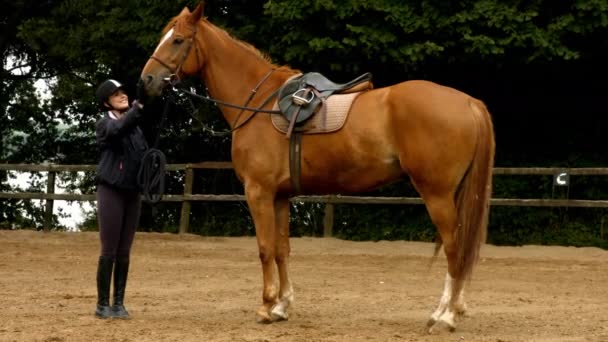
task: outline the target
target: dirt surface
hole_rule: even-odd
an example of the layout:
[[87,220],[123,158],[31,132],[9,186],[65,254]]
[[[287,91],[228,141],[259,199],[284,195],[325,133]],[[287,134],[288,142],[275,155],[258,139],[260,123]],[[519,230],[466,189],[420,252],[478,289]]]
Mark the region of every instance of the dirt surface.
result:
[[547,247],[539,246],[511,247],[484,246],[481,261],[467,290],[468,314],[458,320],[458,329],[452,333],[444,329],[426,333],[425,322],[438,303],[446,270],[445,258],[441,257],[429,268],[433,244],[407,242],[354,242],[322,238],[292,238],[291,278],[294,284],[295,300],[289,321],[265,325],[255,323],[254,313],[261,302],[261,274],[255,238],[210,238],[188,235],[138,233],[134,245],[126,304],[132,316],[131,320],[98,320],[93,315],[96,298],[95,275],[99,246],[97,233],[47,233],[28,231],[0,231],[0,341],[493,341],[608,341],[608,251],[592,248]]

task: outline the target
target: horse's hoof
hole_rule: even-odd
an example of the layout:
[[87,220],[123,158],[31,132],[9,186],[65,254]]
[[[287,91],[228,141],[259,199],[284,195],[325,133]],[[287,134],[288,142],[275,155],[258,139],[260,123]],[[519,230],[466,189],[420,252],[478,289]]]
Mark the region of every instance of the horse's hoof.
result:
[[288,319],[288,315],[274,315],[273,313],[272,317],[274,322],[287,321]]
[[428,329],[427,328],[427,333],[430,334],[432,333],[435,327],[438,323],[438,320],[434,319],[435,318],[431,318],[427,321],[426,326]]
[[271,316],[270,316],[265,308],[261,308],[261,309],[257,311],[256,316],[256,322],[260,324],[269,324],[273,322],[273,320]]
[[256,323],[261,324],[269,324],[273,322],[274,321],[270,319],[265,317],[262,317],[258,315],[257,317],[256,315]]
[[455,332],[456,328],[456,326],[450,323],[443,320],[436,320],[432,318],[428,320],[426,325],[428,329],[427,331],[430,335],[433,332],[434,328],[440,325],[445,324],[450,332]]
[[288,313],[282,310],[281,310],[277,307],[275,307],[271,312],[271,316],[274,322],[275,321],[284,321],[288,320]]
[[467,312],[467,308],[466,304],[461,304],[463,305],[456,305],[455,308],[455,313],[459,316],[465,316],[466,312]]
[[450,332],[454,332],[456,329],[455,321],[451,320],[440,319],[440,323],[441,321],[447,328]]

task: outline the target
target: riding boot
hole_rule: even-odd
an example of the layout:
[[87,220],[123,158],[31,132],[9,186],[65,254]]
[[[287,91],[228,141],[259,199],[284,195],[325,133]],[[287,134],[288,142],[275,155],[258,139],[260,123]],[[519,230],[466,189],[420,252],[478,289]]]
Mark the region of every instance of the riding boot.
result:
[[111,309],[109,305],[110,290],[110,286],[114,262],[112,257],[100,256],[98,261],[97,278],[96,276],[97,284],[98,299],[96,307],[95,314],[98,318],[106,319],[111,317],[112,315]]
[[124,306],[124,302],[125,290],[127,281],[127,277],[129,269],[129,257],[128,256],[124,257],[117,257],[115,265],[114,276],[114,295],[112,309],[112,316],[115,318],[125,319],[129,318],[129,314]]

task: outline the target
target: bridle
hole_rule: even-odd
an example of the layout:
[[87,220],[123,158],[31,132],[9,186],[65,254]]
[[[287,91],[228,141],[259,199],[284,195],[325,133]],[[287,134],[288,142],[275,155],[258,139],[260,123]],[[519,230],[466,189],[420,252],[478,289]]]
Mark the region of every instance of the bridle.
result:
[[[241,109],[234,122],[232,128],[228,131],[218,133],[210,129],[212,135],[220,136],[230,134],[247,123],[257,112],[276,113],[280,113],[280,111],[270,111],[262,109],[271,99],[275,97],[279,89],[275,90],[257,109],[247,107],[261,86],[270,76],[276,69],[271,69],[253,89],[244,106],[238,106],[199,95],[191,91],[186,90],[178,86],[181,81],[179,75],[183,65],[191,50],[194,44],[198,66],[200,63],[198,45],[194,43],[197,30],[197,26],[195,25],[191,35],[187,40],[187,46],[179,64],[175,67],[164,61],[153,54],[149,57],[170,71],[170,75],[165,79],[173,90],[182,92],[195,97],[218,104]],[[147,151],[142,159],[140,168],[138,172],[137,181],[146,202],[154,204],[161,200],[165,186],[164,181],[166,158],[162,151],[156,149],[160,135],[160,130],[154,142],[154,146]],[[168,114],[171,102],[176,103],[175,99],[169,96],[169,101],[166,102],[159,127],[161,129]],[[237,125],[240,117],[247,110],[252,111],[251,115]],[[188,99],[193,110],[190,114],[196,120],[200,121],[197,117],[193,115],[196,109],[189,96]]]
[[[184,41],[188,44],[183,55],[179,64],[175,67],[173,67],[168,63],[164,61],[155,55],[156,51],[148,58],[157,62],[164,67],[170,71],[170,75],[164,80],[173,86],[180,81],[179,75],[184,64],[191,50],[193,45],[195,46],[195,53],[197,60],[198,65],[200,65],[199,52],[198,45],[194,43],[194,39],[196,35],[197,31],[197,25],[192,25],[195,27],[190,31],[192,31],[192,35]],[[176,26],[174,24],[173,28]]]
[[[243,106],[236,105],[212,98],[208,96],[202,96],[191,91],[179,87],[181,80],[179,76],[183,65],[194,45],[198,65],[200,65],[199,50],[198,45],[194,41],[197,31],[197,25],[194,25],[191,36],[185,41],[188,45],[185,50],[180,62],[175,68],[158,57],[154,53],[148,58],[157,62],[170,71],[170,75],[164,79],[173,90],[219,105],[235,108],[241,110],[237,116],[230,130],[225,132],[217,133],[212,131],[212,135],[225,135],[230,134],[239,128],[243,127],[253,116],[259,112],[271,114],[281,114],[280,110],[269,110],[261,109],[267,104],[277,95],[280,88],[276,90],[266,98],[258,108],[247,107],[261,86],[271,75],[276,69],[272,68],[257,84],[252,90],[248,98]],[[239,123],[239,119],[245,111],[253,112],[246,119]],[[190,101],[194,113],[195,108],[194,104]],[[196,119],[192,113],[189,115]]]

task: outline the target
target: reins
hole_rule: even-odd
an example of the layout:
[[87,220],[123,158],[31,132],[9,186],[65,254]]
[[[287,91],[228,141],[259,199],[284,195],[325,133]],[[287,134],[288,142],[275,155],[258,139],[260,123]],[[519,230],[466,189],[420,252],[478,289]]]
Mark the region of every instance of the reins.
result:
[[[215,136],[225,136],[231,134],[238,129],[242,127],[252,119],[257,113],[280,114],[281,110],[273,110],[263,109],[271,100],[277,96],[280,88],[279,88],[274,91],[256,108],[247,106],[251,102],[261,86],[270,76],[276,69],[273,68],[260,80],[252,90],[248,98],[243,106],[226,102],[206,96],[200,95],[194,92],[179,86],[180,82],[179,81],[169,82],[174,91],[188,95],[188,99],[192,108],[192,112],[188,114],[198,121],[203,124],[194,114],[196,107],[189,98],[192,97],[219,105],[241,110],[234,121],[231,129],[221,132],[216,132],[211,129],[205,129]],[[253,112],[246,119],[239,123],[240,118],[245,111]]]
[[[261,79],[251,91],[248,98],[242,106],[226,102],[206,96],[200,95],[190,90],[184,89],[181,85],[181,80],[179,76],[180,71],[190,52],[194,44],[197,61],[199,58],[199,52],[194,40],[197,31],[195,25],[192,36],[188,38],[188,46],[183,54],[180,62],[175,68],[153,54],[149,57],[169,70],[171,74],[166,79],[172,90],[177,93],[186,94],[192,110],[192,112],[187,112],[191,117],[203,124],[203,128],[214,136],[225,136],[231,134],[238,129],[242,127],[252,119],[257,113],[280,114],[281,110],[271,110],[263,109],[272,99],[276,97],[280,89],[279,88],[272,92],[261,104],[258,108],[249,107],[249,104],[253,99],[262,85],[277,69],[273,68]],[[162,129],[170,107],[171,103],[177,104],[173,96],[168,95],[164,108],[157,134],[153,147],[147,150],[142,158],[140,168],[137,177],[138,183],[145,201],[152,204],[159,202],[164,192],[165,185],[164,181],[165,175],[166,157],[163,152],[157,149],[161,129]],[[214,130],[206,128],[203,122],[194,115],[197,110],[191,99],[192,97],[219,105],[241,110],[233,122],[231,129],[223,132],[215,132]],[[246,119],[239,123],[239,120],[245,111],[249,111],[252,113]]]
[[[218,133],[210,129],[205,129],[215,136],[222,136],[230,134],[239,128],[243,127],[257,112],[272,114],[280,114],[281,110],[273,110],[261,109],[265,106],[278,94],[280,88],[276,90],[266,98],[258,108],[253,108],[248,106],[258,91],[261,86],[277,69],[273,68],[260,80],[252,90],[248,98],[243,106],[233,104],[209,97],[200,95],[192,91],[179,87],[181,80],[179,76],[180,71],[190,52],[194,44],[196,57],[199,62],[199,50],[194,40],[197,32],[196,25],[192,31],[192,35],[188,39],[188,45],[182,57],[180,62],[175,68],[153,54],[149,58],[158,63],[172,73],[164,80],[171,86],[174,91],[183,93],[196,98],[219,105],[241,110],[234,121],[230,130]],[[196,108],[189,97],[188,99],[192,108],[192,113],[188,114],[201,123],[203,122],[193,115]],[[253,113],[242,122],[238,122],[242,115],[245,111],[249,111]],[[163,117],[167,114],[163,112]],[[166,106],[165,112],[168,110]]]
[[157,149],[162,129],[170,107],[171,101],[166,101],[158,129],[153,146],[146,151],[142,158],[139,170],[137,176],[137,181],[145,202],[152,204],[158,203],[161,199],[165,189],[165,179],[166,157],[162,151]]
[[[150,204],[154,204],[160,201],[165,189],[165,182],[166,157],[163,152],[157,148],[160,136],[160,132],[163,127],[172,103],[178,104],[173,97],[169,94],[164,107],[155,141],[152,148],[148,149],[142,158],[140,167],[137,177],[137,181],[145,201]],[[272,69],[252,90],[244,106],[236,105],[205,96],[200,95],[179,86],[179,77],[168,81],[174,91],[183,93],[215,104],[234,108],[241,109],[235,120],[233,125],[230,130],[218,133],[213,130],[205,129],[215,136],[225,136],[244,126],[256,113],[260,112],[272,114],[280,114],[279,110],[271,110],[261,109],[265,106],[277,95],[279,89],[272,92],[262,103],[259,108],[248,107],[248,105],[257,93],[260,87],[270,76],[276,69]],[[193,111],[189,115],[198,121],[202,123],[194,114],[196,108],[189,96],[188,98]],[[246,111],[250,111],[253,113],[239,124],[238,122],[240,117]]]
[[[221,105],[242,110],[237,117],[231,129],[221,132],[216,132],[213,130],[207,129],[213,136],[224,136],[229,135],[246,124],[258,113],[277,114],[282,113],[278,110],[267,110],[262,108],[272,100],[278,93],[278,89],[273,92],[260,106],[259,108],[255,108],[244,106],[235,105],[205,96],[200,95],[184,89],[178,88],[175,91],[181,92],[196,98],[219,105]],[[253,113],[237,125],[238,120],[244,111],[250,111]],[[198,118],[194,117],[193,113],[188,113],[198,121],[201,122]],[[194,113],[196,107],[192,104]]]

